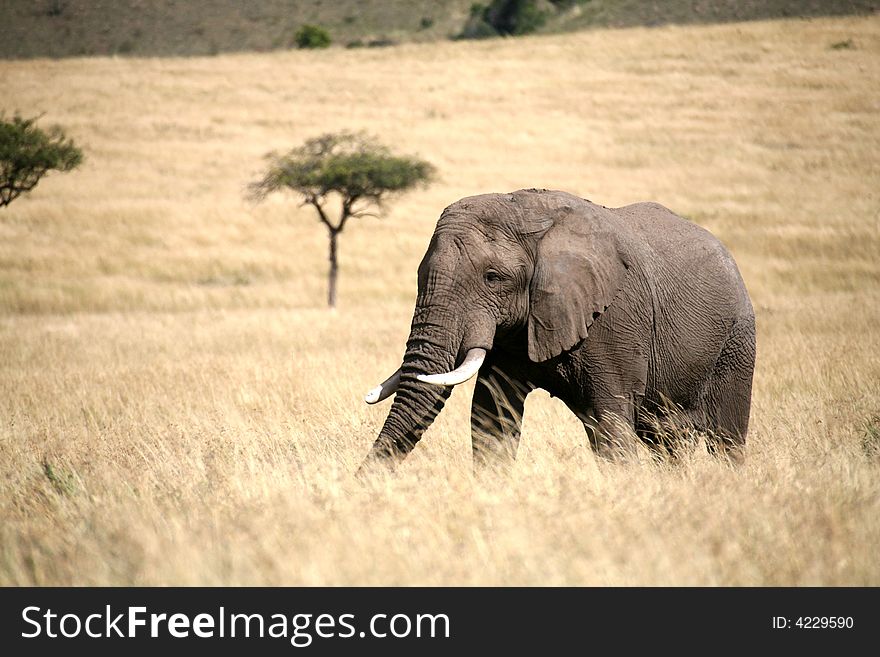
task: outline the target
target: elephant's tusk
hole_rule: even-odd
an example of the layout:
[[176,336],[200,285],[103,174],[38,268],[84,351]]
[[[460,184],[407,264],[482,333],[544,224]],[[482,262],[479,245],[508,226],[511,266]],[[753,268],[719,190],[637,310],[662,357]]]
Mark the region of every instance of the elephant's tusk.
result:
[[440,374],[426,375],[420,375],[416,378],[420,381],[434,385],[447,386],[453,386],[465,382],[476,374],[484,362],[487,352],[484,348],[473,348],[468,351],[464,360],[460,366],[452,371]]
[[382,383],[368,392],[364,399],[367,404],[374,404],[384,400],[393,394],[398,389],[401,376],[401,370],[399,369]]

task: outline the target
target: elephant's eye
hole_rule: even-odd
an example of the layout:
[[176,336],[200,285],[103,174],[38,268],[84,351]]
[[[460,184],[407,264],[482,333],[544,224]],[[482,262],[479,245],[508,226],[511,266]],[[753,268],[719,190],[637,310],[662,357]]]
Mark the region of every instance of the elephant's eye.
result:
[[502,277],[497,271],[493,270],[487,270],[484,275],[484,278],[487,283],[496,283],[501,281]]

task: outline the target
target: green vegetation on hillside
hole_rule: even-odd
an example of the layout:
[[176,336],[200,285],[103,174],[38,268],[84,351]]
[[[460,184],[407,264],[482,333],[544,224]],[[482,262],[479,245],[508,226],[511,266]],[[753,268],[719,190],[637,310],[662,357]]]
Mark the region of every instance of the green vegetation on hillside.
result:
[[877,9],[877,0],[723,0],[646,2],[638,0],[464,0],[254,0],[245,4],[234,0],[208,0],[198,3],[173,0],[157,4],[126,0],[100,4],[86,0],[38,0],[34,2],[6,3],[0,23],[0,58],[62,57],[118,54],[136,56],[199,56],[234,51],[264,51],[297,47],[296,34],[305,24],[318,25],[326,29],[334,44],[390,45],[402,42],[438,40],[463,36],[515,35],[533,32],[556,32],[599,27],[651,26],[669,23],[706,23],[789,17],[871,13]]
[[328,32],[319,26],[308,24],[301,27],[295,34],[295,40],[298,48],[326,48],[331,44],[332,40]]

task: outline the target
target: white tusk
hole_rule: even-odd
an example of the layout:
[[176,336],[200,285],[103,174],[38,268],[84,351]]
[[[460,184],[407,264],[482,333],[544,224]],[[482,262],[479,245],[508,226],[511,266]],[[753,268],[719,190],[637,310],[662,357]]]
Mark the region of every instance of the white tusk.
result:
[[484,362],[487,353],[486,349],[478,348],[469,349],[464,360],[460,366],[452,371],[439,374],[417,376],[418,380],[429,384],[445,386],[453,386],[465,382],[476,374]]
[[393,394],[398,389],[401,376],[401,370],[399,369],[382,383],[368,392],[364,399],[367,404],[374,404],[384,400]]

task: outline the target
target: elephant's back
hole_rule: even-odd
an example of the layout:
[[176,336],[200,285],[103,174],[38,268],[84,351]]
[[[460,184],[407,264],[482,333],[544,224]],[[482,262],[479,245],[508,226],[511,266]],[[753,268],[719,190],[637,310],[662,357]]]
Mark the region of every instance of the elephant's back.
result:
[[613,209],[630,227],[641,248],[645,250],[650,261],[662,269],[662,273],[686,285],[693,292],[699,291],[709,298],[713,298],[717,307],[719,293],[724,297],[733,315],[741,317],[752,315],[753,311],[746,289],[738,268],[729,250],[712,233],[692,222],[677,215],[667,208],[655,202],[644,202]]
[[611,210],[624,219],[630,228],[647,243],[650,248],[660,255],[673,258],[686,253],[692,258],[694,250],[710,254],[723,254],[730,259],[730,254],[720,241],[707,230],[680,216],[656,202],[641,202]]

